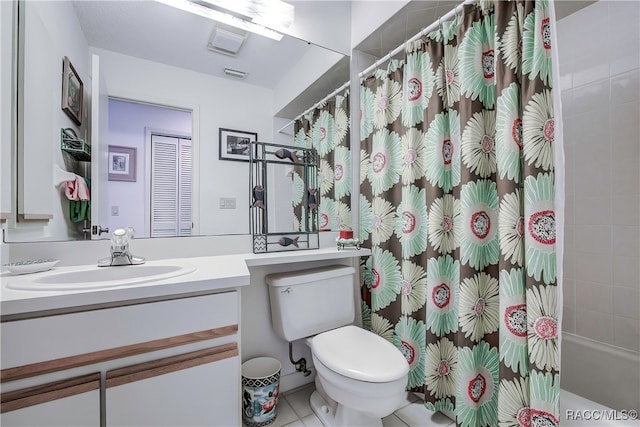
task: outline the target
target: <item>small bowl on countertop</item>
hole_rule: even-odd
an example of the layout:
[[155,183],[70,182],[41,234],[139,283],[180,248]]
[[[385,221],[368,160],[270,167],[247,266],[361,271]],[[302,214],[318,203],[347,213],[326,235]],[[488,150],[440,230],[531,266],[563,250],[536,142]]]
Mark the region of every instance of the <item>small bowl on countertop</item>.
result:
[[27,260],[10,263],[3,265],[4,269],[15,275],[43,272],[49,270],[53,267],[60,262],[60,260],[52,259],[35,259],[31,260]]

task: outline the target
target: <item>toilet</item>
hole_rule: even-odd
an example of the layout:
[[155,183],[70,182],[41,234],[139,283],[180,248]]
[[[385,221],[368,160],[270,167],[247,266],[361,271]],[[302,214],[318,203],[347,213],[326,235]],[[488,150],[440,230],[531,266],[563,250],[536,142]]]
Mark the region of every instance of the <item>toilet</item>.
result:
[[310,399],[311,408],[325,426],[382,426],[382,419],[397,410],[406,398],[405,388],[408,380],[409,366],[404,356],[394,345],[376,334],[353,325],[356,300],[354,282],[355,269],[348,266],[329,266],[305,270],[267,275],[273,328],[277,335],[290,342],[304,338],[311,349],[313,364],[316,370],[316,389]]

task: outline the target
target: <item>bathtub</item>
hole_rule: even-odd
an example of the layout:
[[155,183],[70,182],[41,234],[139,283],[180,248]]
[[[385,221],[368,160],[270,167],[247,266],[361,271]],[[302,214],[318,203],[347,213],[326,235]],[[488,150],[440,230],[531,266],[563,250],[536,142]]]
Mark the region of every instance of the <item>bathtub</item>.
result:
[[[637,353],[598,342],[569,333],[563,333],[561,347],[561,388],[560,405],[561,425],[587,427],[640,426],[640,421],[627,419],[626,414],[637,414],[640,406],[640,358]],[[615,415],[610,408],[613,408],[619,412]]]
[[[640,426],[637,414],[640,404],[640,358],[637,353],[598,342],[569,333],[563,332],[561,347],[561,369],[560,420],[562,426],[599,427],[607,427]],[[635,410],[635,421],[628,416],[633,416]]]
[[585,427],[613,427],[640,426],[640,420],[636,419],[630,419],[633,414],[613,410],[607,407],[565,390],[561,390],[560,395],[560,426]]
[[[572,334],[563,332],[561,346],[561,389],[576,395],[582,396],[589,401],[620,411],[640,411],[640,357],[638,353],[598,342]],[[569,424],[572,425],[588,425],[599,426],[603,424]],[[569,402],[579,404],[571,400],[572,396],[568,395]]]
[[[640,427],[640,420],[636,419],[631,419],[634,415],[617,411],[565,390],[560,389],[560,414],[559,421],[561,427],[569,426],[572,427]],[[417,415],[414,420],[428,420],[426,426],[441,427],[455,427],[455,418],[452,413],[445,411],[440,414],[434,413],[424,407],[422,403],[424,397],[419,393],[415,393],[414,401],[422,408],[416,411]],[[410,423],[411,420],[406,420],[407,416],[407,410],[401,408],[399,416],[407,425],[423,425],[421,421]],[[426,410],[426,415],[420,413]]]

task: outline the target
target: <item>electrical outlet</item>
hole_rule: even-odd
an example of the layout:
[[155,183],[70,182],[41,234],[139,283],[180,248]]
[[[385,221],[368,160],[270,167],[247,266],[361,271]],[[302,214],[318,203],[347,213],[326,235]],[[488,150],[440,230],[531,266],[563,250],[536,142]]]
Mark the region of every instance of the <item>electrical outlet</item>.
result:
[[220,200],[219,205],[220,209],[236,209],[236,198],[231,198],[221,197]]
[[111,209],[111,215],[114,216],[119,216],[119,206],[112,206]]

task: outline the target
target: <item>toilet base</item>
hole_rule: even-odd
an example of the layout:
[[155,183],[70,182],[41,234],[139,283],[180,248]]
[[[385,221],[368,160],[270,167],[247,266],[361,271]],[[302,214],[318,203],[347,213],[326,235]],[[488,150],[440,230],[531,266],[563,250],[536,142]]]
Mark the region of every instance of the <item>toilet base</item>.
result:
[[382,420],[379,418],[372,417],[364,413],[347,408],[338,403],[335,409],[327,403],[317,390],[312,393],[310,400],[310,405],[314,413],[325,427],[383,427]]
[[310,405],[313,412],[320,420],[323,426],[329,427],[335,425],[335,410],[329,405],[327,403],[317,390],[312,392],[310,399]]

